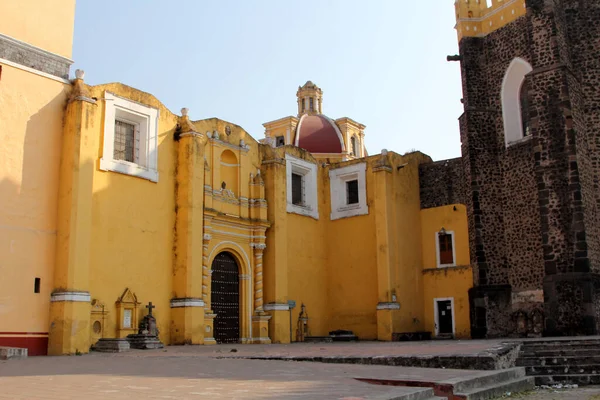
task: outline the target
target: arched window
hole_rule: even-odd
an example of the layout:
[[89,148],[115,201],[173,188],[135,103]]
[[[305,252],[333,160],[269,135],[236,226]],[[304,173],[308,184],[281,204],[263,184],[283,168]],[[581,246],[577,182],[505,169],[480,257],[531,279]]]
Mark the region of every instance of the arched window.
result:
[[532,71],[531,65],[521,58],[515,58],[511,63],[506,72],[502,85],[501,96],[505,141],[506,146],[522,139],[529,134],[529,112],[528,89],[526,82],[526,75]]
[[352,135],[351,140],[351,149],[352,153],[355,157],[359,157],[359,151],[356,137]]

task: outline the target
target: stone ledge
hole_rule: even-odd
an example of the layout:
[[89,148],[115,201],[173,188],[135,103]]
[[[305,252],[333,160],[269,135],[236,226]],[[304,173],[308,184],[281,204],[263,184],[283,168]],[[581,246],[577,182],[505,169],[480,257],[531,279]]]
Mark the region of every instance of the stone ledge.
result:
[[28,357],[28,349],[24,348],[8,347],[0,346],[0,360],[19,359],[24,359]]

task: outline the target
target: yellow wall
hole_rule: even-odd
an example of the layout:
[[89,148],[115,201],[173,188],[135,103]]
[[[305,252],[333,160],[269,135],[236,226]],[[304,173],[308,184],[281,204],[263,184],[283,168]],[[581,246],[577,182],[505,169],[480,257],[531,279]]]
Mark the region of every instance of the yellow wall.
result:
[[[67,95],[70,89],[69,85],[6,65],[2,65],[2,78],[0,96],[0,194],[0,269],[0,332],[48,332],[48,310],[53,275],[58,179],[63,113]],[[41,278],[41,291],[38,295],[33,293],[35,276]]]
[[455,7],[457,23],[456,28],[459,41],[463,37],[471,37],[484,36],[508,24],[526,13],[525,0],[492,0],[492,5],[488,9],[486,0],[466,2],[461,0],[455,1]]
[[[470,263],[466,206],[459,204],[445,206],[421,210],[421,237],[423,260],[423,291],[425,311],[425,329],[435,333],[435,321],[434,298],[454,298],[455,325],[456,337],[467,339],[470,335],[470,322],[468,290],[473,287],[472,269]],[[449,267],[437,268],[437,250],[435,238],[437,233],[443,228],[454,233],[456,267]]]
[[[94,169],[93,182],[92,224],[90,258],[90,293],[93,298],[105,303],[110,316],[106,319],[105,337],[116,337],[116,313],[115,302],[127,287],[135,294],[140,302],[140,315],[146,315],[147,311],[144,307],[150,300],[157,307],[154,311],[162,340],[169,343],[170,308],[173,255],[173,229],[175,222],[175,178],[176,150],[173,138],[177,118],[152,96],[122,85],[111,84],[92,87],[92,97],[102,98],[105,90],[159,109],[158,138],[158,165],[159,179],[157,183],[124,174]],[[93,126],[98,137],[96,153],[102,158],[102,131],[104,114],[102,110],[104,103],[98,102],[99,110],[89,122]]]
[[0,0],[0,14],[2,21],[1,33],[51,52],[70,58],[72,54],[72,44],[74,27],[75,7],[75,0],[48,0],[44,1],[34,0]]

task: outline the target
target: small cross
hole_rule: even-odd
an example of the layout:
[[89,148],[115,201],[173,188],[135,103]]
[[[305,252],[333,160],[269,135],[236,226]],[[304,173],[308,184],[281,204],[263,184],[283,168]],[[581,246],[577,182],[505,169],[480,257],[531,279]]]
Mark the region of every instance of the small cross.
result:
[[152,302],[148,302],[150,303],[145,307],[149,310],[149,316],[152,316],[152,309],[157,307],[153,305],[152,306]]

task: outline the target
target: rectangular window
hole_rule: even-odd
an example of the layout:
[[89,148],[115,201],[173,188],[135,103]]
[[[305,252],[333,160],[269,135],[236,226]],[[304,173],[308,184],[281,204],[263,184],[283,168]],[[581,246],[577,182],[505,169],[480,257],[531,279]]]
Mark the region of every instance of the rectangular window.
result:
[[347,204],[349,205],[354,204],[358,204],[359,202],[358,184],[358,180],[352,180],[346,182]]
[[302,112],[304,112],[306,108],[306,102],[305,100],[307,99],[303,98],[302,101]]
[[439,261],[440,265],[447,265],[454,264],[454,260],[452,240],[452,234],[447,233],[438,235],[439,243]]
[[292,173],[292,204],[297,205],[304,205],[304,187],[303,189],[304,181],[303,176],[298,174]]
[[310,97],[312,98],[309,99],[310,111],[314,111],[314,98]]
[[280,147],[285,145],[285,140],[284,136],[277,136],[276,139],[276,147]]
[[138,158],[139,150],[139,135],[136,135],[136,125],[117,120],[115,122],[114,149],[114,159],[136,163]]
[[35,278],[34,283],[34,293],[40,293],[40,290],[41,278]]

